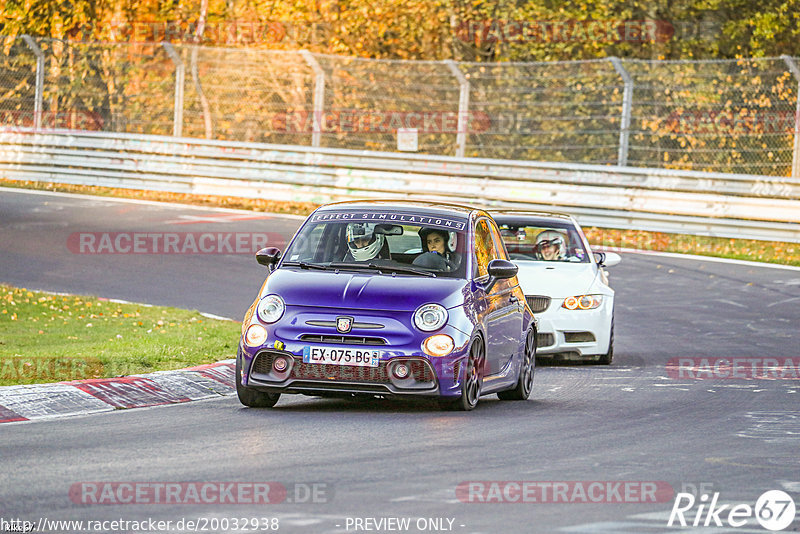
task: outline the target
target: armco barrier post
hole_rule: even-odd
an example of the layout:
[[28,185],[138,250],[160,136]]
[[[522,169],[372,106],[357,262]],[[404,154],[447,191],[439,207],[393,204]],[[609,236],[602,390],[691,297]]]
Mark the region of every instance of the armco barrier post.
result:
[[313,71],[315,75],[315,81],[313,101],[313,118],[312,147],[320,147],[321,141],[321,136],[322,114],[324,109],[325,75],[324,71],[311,53],[306,50],[300,50],[300,54]]
[[175,80],[174,103],[173,136],[178,137],[182,136],[183,111],[184,99],[185,66],[179,55],[174,48],[169,42],[162,42],[161,44],[175,65]]
[[44,68],[45,57],[42,51],[36,42],[29,35],[22,35],[22,39],[35,55],[36,60],[35,94],[34,109],[34,129],[40,131],[42,122],[43,98]]
[[459,83],[459,97],[458,120],[455,157],[464,157],[465,153],[467,130],[469,123],[468,119],[470,86],[469,82],[453,60],[445,60],[445,63]]
[[800,69],[792,57],[785,55],[781,56],[798,83],[797,89],[796,106],[794,117],[794,134],[793,153],[791,177],[796,178],[800,178]]
[[630,126],[632,105],[633,89],[633,81],[631,76],[623,66],[619,58],[615,57],[610,57],[609,59],[617,72],[623,80],[624,85],[622,109],[621,117],[619,151],[618,154],[618,166],[627,166]]

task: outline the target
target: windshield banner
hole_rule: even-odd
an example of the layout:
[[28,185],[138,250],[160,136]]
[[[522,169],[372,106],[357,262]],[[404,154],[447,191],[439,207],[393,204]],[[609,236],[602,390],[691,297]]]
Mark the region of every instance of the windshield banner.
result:
[[374,222],[378,223],[383,222],[387,223],[438,227],[450,230],[464,230],[466,227],[466,221],[452,218],[406,213],[357,212],[351,211],[346,212],[322,212],[313,215],[311,221],[316,222],[343,221]]

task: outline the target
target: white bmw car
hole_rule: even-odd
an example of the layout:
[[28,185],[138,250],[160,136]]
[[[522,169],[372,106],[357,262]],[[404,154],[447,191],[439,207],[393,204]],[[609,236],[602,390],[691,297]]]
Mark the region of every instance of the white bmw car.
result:
[[584,233],[573,217],[563,214],[508,210],[491,213],[499,227],[511,260],[519,266],[518,279],[531,309],[538,319],[537,356],[568,360],[588,360],[607,365],[612,363],[614,336],[614,291],[608,284],[608,277],[604,268],[618,264],[622,258],[616,253],[592,252]]

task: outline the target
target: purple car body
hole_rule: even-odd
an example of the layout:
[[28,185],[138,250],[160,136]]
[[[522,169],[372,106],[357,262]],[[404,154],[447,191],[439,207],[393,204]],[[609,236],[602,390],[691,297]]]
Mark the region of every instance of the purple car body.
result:
[[[437,398],[444,408],[472,410],[481,396],[496,392],[502,400],[527,399],[532,388],[535,360],[536,322],[516,279],[517,266],[510,262],[495,222],[485,211],[455,205],[418,202],[360,201],[325,205],[310,215],[283,252],[275,248],[258,251],[257,260],[271,269],[256,299],[245,314],[236,365],[237,392],[242,403],[252,407],[272,407],[283,392],[322,396],[358,395]],[[438,237],[441,252],[423,250]]]

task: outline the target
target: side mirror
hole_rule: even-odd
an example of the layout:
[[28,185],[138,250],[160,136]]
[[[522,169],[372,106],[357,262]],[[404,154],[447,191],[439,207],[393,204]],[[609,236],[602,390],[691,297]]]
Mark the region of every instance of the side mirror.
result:
[[280,258],[281,254],[281,250],[275,247],[270,247],[259,250],[256,254],[256,259],[259,264],[270,267],[269,268],[271,272],[276,264]]
[[486,293],[491,290],[491,289],[498,280],[511,278],[517,275],[518,271],[518,266],[511,261],[500,259],[495,259],[489,262],[488,267],[489,280],[485,288]]
[[595,259],[599,266],[607,267],[611,267],[616,265],[620,263],[622,258],[619,254],[612,252],[594,252]]

